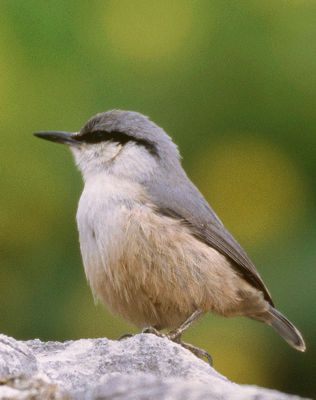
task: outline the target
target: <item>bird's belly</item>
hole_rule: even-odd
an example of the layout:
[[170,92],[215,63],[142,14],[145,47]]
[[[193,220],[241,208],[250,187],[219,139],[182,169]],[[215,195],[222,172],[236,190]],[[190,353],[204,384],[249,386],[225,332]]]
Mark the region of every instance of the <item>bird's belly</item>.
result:
[[[85,272],[95,298],[107,306],[113,313],[118,314],[139,327],[154,326],[158,328],[170,327],[176,327],[184,321],[197,307],[192,298],[189,301],[185,294],[187,290],[184,279],[176,278],[176,269],[172,264],[172,260],[167,261],[167,253],[165,249],[157,249],[156,244],[150,240],[135,221],[128,210],[112,210],[109,221],[116,220],[115,225],[105,234],[100,232],[96,224],[87,238],[87,227],[80,235],[80,240]],[[107,224],[107,218],[103,218],[104,223]]]
[[178,221],[155,213],[151,207],[138,205],[131,207],[121,205],[105,209],[95,218],[86,213],[84,218],[78,218],[81,248],[86,275],[96,298],[107,305],[113,313],[117,313],[139,327],[152,326],[159,328],[172,328],[178,326],[197,309],[216,312],[224,315],[229,313],[239,301],[240,279],[231,267],[229,261],[215,250],[195,239],[187,228]]

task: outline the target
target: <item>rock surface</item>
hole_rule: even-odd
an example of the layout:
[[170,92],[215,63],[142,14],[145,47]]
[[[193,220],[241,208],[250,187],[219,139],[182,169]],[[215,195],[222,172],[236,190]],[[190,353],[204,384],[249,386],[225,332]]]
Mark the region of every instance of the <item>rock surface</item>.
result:
[[59,399],[93,400],[100,399],[160,399],[174,399],[258,400],[297,400],[301,398],[253,386],[238,385],[231,382],[207,364],[177,344],[150,334],[141,334],[121,341],[113,341],[106,339],[85,339],[61,343],[57,342],[43,342],[36,340],[22,342],[0,334],[0,399],[36,400]]

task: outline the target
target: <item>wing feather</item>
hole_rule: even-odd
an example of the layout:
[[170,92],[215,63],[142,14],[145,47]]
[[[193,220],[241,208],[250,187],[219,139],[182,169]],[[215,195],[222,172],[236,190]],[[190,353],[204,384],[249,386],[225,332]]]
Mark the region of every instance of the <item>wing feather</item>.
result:
[[201,194],[198,190],[186,176],[182,176],[178,181],[172,183],[165,180],[163,184],[166,189],[162,192],[158,181],[152,181],[148,188],[148,192],[152,198],[153,203],[157,206],[157,211],[162,214],[182,220],[184,224],[190,227],[194,236],[230,259],[233,267],[244,279],[263,293],[265,299],[273,306],[273,302],[270,294],[262,279],[251,260],[243,249],[239,244],[227,230]]

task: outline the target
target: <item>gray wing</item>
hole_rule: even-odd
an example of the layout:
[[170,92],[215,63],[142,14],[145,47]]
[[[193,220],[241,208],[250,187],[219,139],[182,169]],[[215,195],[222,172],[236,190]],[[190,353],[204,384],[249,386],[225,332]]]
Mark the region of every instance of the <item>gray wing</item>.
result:
[[230,259],[233,267],[244,279],[263,293],[265,299],[273,306],[273,302],[270,294],[254,265],[246,253],[238,243],[226,229],[215,213],[198,190],[186,176],[181,174],[177,176],[171,172],[170,176],[160,181],[156,179],[147,184],[148,192],[157,208],[158,212],[181,220],[190,227],[194,236]]

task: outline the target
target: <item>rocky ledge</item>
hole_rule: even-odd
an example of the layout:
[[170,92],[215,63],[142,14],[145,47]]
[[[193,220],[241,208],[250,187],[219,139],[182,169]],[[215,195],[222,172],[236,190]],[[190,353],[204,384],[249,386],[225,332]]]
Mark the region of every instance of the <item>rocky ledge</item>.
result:
[[179,345],[151,334],[140,334],[121,341],[113,341],[106,339],[86,339],[63,342],[43,342],[39,340],[19,341],[0,334],[0,399],[36,400],[71,399],[81,400],[110,399],[160,399],[175,399],[258,400],[297,400],[301,398],[254,386],[238,385],[228,380],[205,362],[199,359]]

